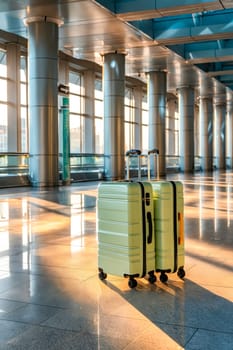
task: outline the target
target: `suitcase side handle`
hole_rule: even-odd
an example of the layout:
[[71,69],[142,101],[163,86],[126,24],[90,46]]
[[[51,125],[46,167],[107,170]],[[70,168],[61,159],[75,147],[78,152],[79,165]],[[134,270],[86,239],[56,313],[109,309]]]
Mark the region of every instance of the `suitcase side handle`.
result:
[[183,213],[178,212],[178,217],[179,229],[178,244],[180,245],[184,244],[184,222]]
[[150,244],[152,243],[153,233],[152,217],[151,212],[147,212],[147,219],[149,227],[149,234],[147,239],[147,243]]

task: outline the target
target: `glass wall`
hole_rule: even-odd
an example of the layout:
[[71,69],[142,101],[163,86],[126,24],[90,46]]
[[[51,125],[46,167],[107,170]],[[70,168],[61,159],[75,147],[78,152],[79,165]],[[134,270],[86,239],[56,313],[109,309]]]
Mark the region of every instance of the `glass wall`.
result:
[[[104,148],[103,125],[104,111],[102,77],[101,72],[90,72],[86,67],[83,71],[79,61],[77,61],[77,68],[73,60],[71,64],[68,60],[66,67],[67,78],[69,82],[70,136],[70,152],[74,154],[79,153],[89,153],[104,154]],[[143,87],[141,80],[137,86],[137,81],[132,82],[126,78],[126,83],[124,105],[125,118],[124,122],[125,128],[125,151],[134,148],[140,148],[144,154],[148,151],[148,113],[147,88],[146,83]],[[20,105],[16,109],[20,117],[17,117],[18,125],[18,130],[17,137],[20,138],[17,151],[28,153],[28,137],[29,123],[28,119],[27,58],[26,54],[21,54],[18,64],[19,74],[20,81],[16,84],[20,98],[19,101]],[[0,50],[0,152],[8,152],[8,107],[9,99],[7,95],[7,51],[2,48]],[[168,105],[166,120],[166,150],[168,156],[178,156],[179,152],[178,146],[179,132],[179,117],[177,109],[177,102],[174,95]],[[88,150],[88,145],[89,139],[92,144]],[[85,138],[85,134],[91,137]]]

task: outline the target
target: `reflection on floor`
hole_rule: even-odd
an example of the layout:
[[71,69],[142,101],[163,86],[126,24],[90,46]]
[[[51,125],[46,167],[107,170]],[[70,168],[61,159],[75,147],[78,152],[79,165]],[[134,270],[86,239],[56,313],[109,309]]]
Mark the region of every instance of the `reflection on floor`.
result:
[[201,174],[187,176],[175,175],[169,177],[181,179],[184,183],[185,193],[186,276],[184,282],[174,274],[170,274],[168,282],[164,284],[159,281],[152,285],[145,279],[138,279],[137,289],[129,289],[127,279],[110,275],[104,283],[98,279],[97,262],[97,245],[95,204],[97,183],[87,183],[54,189],[41,190],[24,188],[5,190],[0,190],[0,349],[41,350],[89,349],[144,350],[173,349],[202,350],[233,350],[233,344],[233,189],[233,173],[227,172],[205,176]]

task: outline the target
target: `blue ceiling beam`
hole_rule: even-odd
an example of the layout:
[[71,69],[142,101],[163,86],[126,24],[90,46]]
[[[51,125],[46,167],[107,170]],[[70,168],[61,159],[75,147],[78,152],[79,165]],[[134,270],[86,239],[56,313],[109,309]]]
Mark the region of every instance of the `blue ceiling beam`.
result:
[[231,39],[233,36],[233,13],[231,22],[206,26],[186,27],[178,27],[172,26],[164,30],[160,29],[155,30],[154,21],[150,20],[131,22],[132,25],[155,40],[158,43],[164,45],[182,44],[183,43],[195,42],[215,40],[224,39]]
[[185,44],[183,45],[186,53],[191,52],[206,50],[218,50],[230,48],[230,50],[233,46],[233,39],[229,39],[225,40],[217,40],[202,42],[197,42]]
[[185,15],[160,19],[155,19],[139,21],[133,21],[129,23],[151,37],[160,44],[167,45],[192,42],[193,41],[214,40],[232,38],[233,36],[233,10],[228,10],[216,11],[205,14]]
[[220,81],[224,84],[228,84],[228,83],[232,84],[233,82],[233,75],[222,75],[224,76],[220,76],[219,81]]
[[[233,4],[226,0],[170,0],[148,0],[144,1],[140,0],[119,0],[111,1],[103,0],[99,0],[95,2],[97,2],[115,13],[119,17],[125,21],[140,20],[156,18],[168,16],[174,16],[186,13],[194,13],[206,11],[222,10],[226,7],[233,7]],[[225,7],[225,2],[227,3]]]
[[[209,64],[205,67],[199,67],[203,70],[208,72],[208,76],[213,77],[217,77],[233,75],[233,65],[225,68],[224,63],[221,62],[221,67],[219,70],[215,63],[214,64],[214,65]],[[212,68],[212,70],[209,69]]]
[[218,49],[211,50],[191,51],[185,51],[185,59],[189,62],[194,64],[207,63],[212,62],[216,62],[220,61],[221,62],[233,60],[233,46],[232,48]]
[[184,43],[202,41],[210,40],[229,39],[233,37],[233,10],[223,10],[221,14],[202,16],[203,15],[193,16],[180,16],[184,18],[182,18],[164,21],[156,20],[153,21],[153,37],[157,42],[161,44],[168,45],[180,43]]
[[216,62],[233,61],[233,39],[229,39],[225,40],[220,40],[212,41],[200,42],[178,45],[172,45],[168,47],[182,57],[187,61],[194,64],[199,64],[211,62]]
[[232,83],[233,76],[232,75],[233,69],[232,64],[226,65],[233,60],[233,1],[225,0],[204,0],[200,1],[194,0],[149,0],[145,1],[137,0],[117,0],[113,1],[105,0],[99,0],[98,3],[107,8],[123,21],[128,22],[134,27],[154,40],[155,44],[166,46],[189,62],[197,66],[211,76],[228,86]]

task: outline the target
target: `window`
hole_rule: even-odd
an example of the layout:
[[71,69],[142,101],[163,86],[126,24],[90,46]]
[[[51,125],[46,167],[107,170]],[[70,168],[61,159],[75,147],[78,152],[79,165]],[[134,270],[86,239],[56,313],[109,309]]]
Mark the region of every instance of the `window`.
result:
[[103,128],[103,117],[104,113],[103,106],[103,97],[102,84],[102,80],[96,77],[95,82],[95,89],[94,94],[95,102],[94,100],[95,118],[95,153],[100,154],[104,153],[104,146],[103,139],[104,141]]
[[143,153],[147,153],[149,145],[148,144],[148,109],[147,94],[148,93],[144,92],[142,98],[142,151]]
[[6,51],[0,49],[0,116],[1,114],[0,123],[0,151],[3,152],[7,152],[8,144],[8,128],[7,107],[7,74],[6,55]]
[[69,98],[70,98],[69,102],[70,114],[70,149],[71,153],[79,153],[83,152],[83,139],[82,135],[83,131],[83,121],[84,115],[83,117],[84,107],[84,89],[82,85],[82,76],[79,72],[71,71],[69,73],[69,85],[70,93]]
[[168,100],[167,104],[166,117],[166,151],[167,155],[174,156],[178,156],[179,152],[179,114],[177,108],[177,101],[174,99],[170,99],[172,100]]
[[135,147],[135,124],[136,126],[135,119],[135,100],[132,88],[126,88],[125,91],[125,151],[126,151]]

